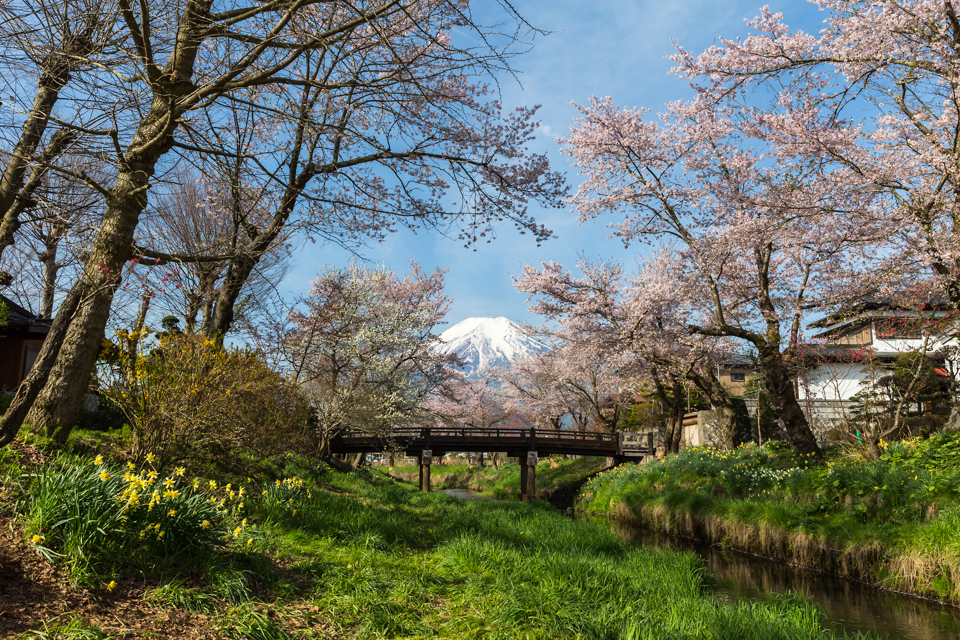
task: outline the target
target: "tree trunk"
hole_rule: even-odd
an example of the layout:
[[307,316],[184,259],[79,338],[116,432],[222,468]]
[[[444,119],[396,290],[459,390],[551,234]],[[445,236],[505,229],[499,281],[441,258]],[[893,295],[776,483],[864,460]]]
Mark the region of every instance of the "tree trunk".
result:
[[812,454],[818,458],[822,458],[822,453],[810,428],[798,400],[793,378],[789,373],[782,359],[782,355],[778,352],[761,355],[761,364],[764,380],[764,386],[770,398],[772,407],[778,414],[787,436],[793,446],[802,454]]
[[137,317],[134,325],[126,344],[128,375],[133,376],[135,373],[137,354],[140,341],[142,337],[141,333],[144,329],[146,316],[153,296],[151,293],[143,293],[141,297],[141,301]]
[[67,331],[66,339],[43,390],[37,398],[27,417],[34,429],[44,431],[57,442],[64,443],[76,422],[102,343],[113,297],[120,283],[121,268],[131,258],[134,233],[147,202],[146,193],[157,162],[172,145],[176,121],[167,99],[156,98],[149,113],[142,122],[127,152],[126,161],[107,200],[107,209],[92,249],[85,261],[80,286],[84,297],[76,316]]
[[77,61],[92,53],[97,45],[93,40],[103,16],[95,11],[75,16],[85,21],[83,25],[74,25],[65,32],[57,53],[46,56],[39,64],[43,70],[38,82],[34,102],[22,128],[20,137],[11,153],[0,182],[0,258],[6,248],[14,244],[14,235],[20,224],[19,216],[28,206],[33,193],[40,185],[49,164],[61,155],[74,138],[74,133],[66,130],[57,131],[52,137],[31,172],[28,184],[24,186],[24,179],[47,127],[50,116],[59,98],[59,93],[70,81],[73,68]]
[[213,313],[208,325],[204,329],[205,334],[222,342],[223,338],[230,329],[234,320],[234,307],[244,284],[258,262],[258,257],[246,255],[231,260],[225,279],[219,289],[213,309]]
[[39,317],[48,319],[53,317],[53,309],[57,274],[60,268],[56,261],[57,255],[57,243],[48,244],[44,251],[40,256],[40,260],[43,266],[43,275],[41,301]]
[[58,442],[65,442],[76,421],[102,342],[114,294],[120,283],[121,269],[131,256],[134,236],[141,215],[147,204],[147,193],[158,162],[172,148],[181,113],[180,99],[192,93],[195,88],[191,81],[202,34],[204,16],[209,10],[213,0],[187,2],[178,32],[177,46],[171,52],[162,77],[152,83],[154,95],[149,110],[142,118],[121,160],[116,180],[106,197],[106,211],[92,248],[84,262],[84,272],[79,285],[84,297],[44,387],[26,418],[36,428],[44,430]]
[[716,432],[715,437],[716,443],[721,449],[728,450],[734,449],[737,445],[736,438],[737,434],[736,415],[730,395],[717,378],[711,371],[704,375],[691,372],[687,376],[708,398],[712,406]]
[[682,430],[683,414],[682,407],[673,402],[667,402],[666,407],[667,415],[663,443],[665,453],[677,453],[682,439]]
[[78,308],[82,293],[78,282],[68,294],[51,326],[35,363],[24,381],[22,381],[10,405],[0,421],[0,447],[7,445],[15,438],[36,398],[45,384],[67,334],[67,330]]

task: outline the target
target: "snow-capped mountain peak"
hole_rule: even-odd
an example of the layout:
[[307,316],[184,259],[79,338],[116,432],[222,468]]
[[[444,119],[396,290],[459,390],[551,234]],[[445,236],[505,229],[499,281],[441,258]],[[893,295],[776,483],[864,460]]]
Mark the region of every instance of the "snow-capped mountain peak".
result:
[[518,325],[504,317],[473,317],[462,321],[440,334],[440,338],[443,342],[439,349],[445,353],[455,353],[465,362],[464,373],[469,377],[473,377],[486,370],[496,367],[508,366],[524,355],[545,350],[546,345],[522,333]]

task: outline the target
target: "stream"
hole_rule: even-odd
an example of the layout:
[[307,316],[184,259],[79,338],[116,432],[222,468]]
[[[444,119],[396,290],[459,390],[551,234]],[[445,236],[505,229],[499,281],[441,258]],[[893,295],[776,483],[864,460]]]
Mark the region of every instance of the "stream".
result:
[[666,548],[695,553],[703,558],[710,577],[708,583],[722,600],[763,599],[788,592],[801,593],[821,607],[827,616],[824,625],[848,632],[875,631],[886,640],[957,640],[960,636],[960,608],[942,605],[931,601],[898,594],[846,579],[795,567],[747,554],[727,550],[605,519],[597,520],[637,546]]
[[[709,575],[708,584],[721,600],[765,599],[789,592],[800,593],[820,606],[827,615],[823,625],[848,632],[875,631],[886,640],[960,640],[960,608],[941,605],[931,601],[898,594],[853,581],[791,566],[742,553],[726,550],[615,521],[597,518],[597,522],[638,546],[667,548],[694,553],[703,558]],[[447,489],[443,493],[461,499],[485,499],[466,489]]]

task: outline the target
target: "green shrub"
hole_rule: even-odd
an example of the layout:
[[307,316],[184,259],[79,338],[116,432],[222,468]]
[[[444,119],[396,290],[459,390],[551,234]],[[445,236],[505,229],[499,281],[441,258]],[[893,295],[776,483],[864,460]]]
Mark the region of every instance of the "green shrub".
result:
[[204,336],[172,333],[160,335],[152,351],[133,355],[122,354],[116,357],[104,394],[121,409],[132,429],[134,458],[142,461],[148,453],[155,455],[161,467],[188,458],[225,459],[242,451],[254,451],[261,456],[273,455],[290,449],[304,440],[309,406],[298,387],[268,367],[260,354],[246,349],[226,349]]

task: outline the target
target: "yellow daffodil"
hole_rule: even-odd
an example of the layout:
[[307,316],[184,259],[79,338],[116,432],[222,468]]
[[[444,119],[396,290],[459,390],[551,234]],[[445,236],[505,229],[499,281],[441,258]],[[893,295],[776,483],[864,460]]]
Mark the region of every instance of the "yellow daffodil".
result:
[[111,591],[115,589],[117,585],[115,581],[111,580],[106,586],[107,590]]
[[155,457],[153,453],[148,453],[146,457],[146,460],[149,462],[153,462],[155,459]]
[[105,462],[101,454],[95,457],[94,464],[96,465],[101,465]]
[[37,534],[37,535],[32,536],[31,540],[34,545],[38,545],[42,542],[44,541],[44,537],[41,535]]

